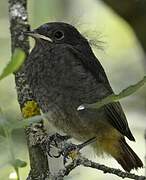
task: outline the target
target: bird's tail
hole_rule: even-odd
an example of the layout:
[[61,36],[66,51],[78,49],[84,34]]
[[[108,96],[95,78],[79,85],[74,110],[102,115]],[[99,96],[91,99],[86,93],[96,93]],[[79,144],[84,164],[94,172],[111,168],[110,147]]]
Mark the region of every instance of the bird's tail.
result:
[[121,138],[119,141],[119,149],[120,147],[119,151],[120,149],[119,153],[120,152],[118,156],[116,156],[112,154],[111,154],[123,168],[126,171],[130,172],[132,168],[133,169],[138,169],[139,167],[143,167],[143,163],[142,162],[138,156],[136,154],[130,147],[126,142],[124,138]]

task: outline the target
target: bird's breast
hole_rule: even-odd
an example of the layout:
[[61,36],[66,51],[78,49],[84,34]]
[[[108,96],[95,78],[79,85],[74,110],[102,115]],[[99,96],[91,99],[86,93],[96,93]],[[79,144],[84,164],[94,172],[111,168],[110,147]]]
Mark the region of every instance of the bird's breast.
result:
[[56,102],[61,104],[59,105],[65,104],[69,105],[67,104],[71,103],[76,107],[83,103],[90,103],[96,100],[97,98],[97,89],[100,89],[100,84],[98,88],[98,85],[96,79],[95,79],[91,73],[91,72],[84,68],[84,67],[81,61],[77,58],[72,58],[72,56],[65,57],[65,50],[63,49],[59,54],[55,51],[51,52],[47,51],[39,53],[38,57],[35,57],[35,59],[32,63],[29,72],[29,77],[28,75],[29,82],[34,92],[35,96],[39,99],[43,97],[45,97],[46,100],[52,102],[50,103],[54,103]]

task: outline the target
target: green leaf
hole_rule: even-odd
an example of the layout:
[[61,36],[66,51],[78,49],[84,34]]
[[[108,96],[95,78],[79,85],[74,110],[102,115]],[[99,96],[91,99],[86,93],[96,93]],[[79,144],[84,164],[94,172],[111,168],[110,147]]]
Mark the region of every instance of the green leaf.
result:
[[139,81],[135,84],[130,86],[123,90],[118,94],[112,94],[100,100],[95,103],[91,104],[83,104],[78,107],[78,110],[81,110],[87,108],[87,109],[89,108],[94,109],[98,109],[105,105],[110,103],[119,101],[121,99],[131,95],[141,88],[146,82],[146,76],[144,76],[142,80]]
[[13,166],[18,168],[22,168],[27,166],[27,162],[23,161],[19,159],[15,159],[15,162],[12,162],[12,164]]
[[0,76],[0,80],[1,80],[6,77],[12,73],[16,72],[20,67],[24,61],[26,56],[25,52],[22,50],[18,48],[16,49],[15,50],[12,56],[11,60],[4,69]]
[[40,115],[37,115],[29,118],[21,119],[21,120],[10,118],[12,119],[8,118],[4,117],[5,116],[0,115],[0,128],[4,129],[2,130],[9,132],[7,133],[11,133],[12,130],[16,129],[20,129],[35,123],[39,123],[43,118],[44,120],[44,116]]
[[20,119],[18,123],[18,120],[16,125],[14,125],[14,129],[18,129],[26,127],[32,125],[30,124],[38,123],[42,120],[42,116],[41,115],[37,115],[29,118],[26,118],[21,120]]
[[35,123],[39,123],[43,118],[44,120],[44,116],[42,115],[38,115],[25,119],[22,120],[24,125],[24,126],[28,126]]
[[23,128],[32,124],[37,123],[41,121],[43,117],[42,115],[35,115],[37,116],[32,116],[34,117],[24,119],[18,120],[13,121],[13,125],[11,122],[11,129],[18,129]]

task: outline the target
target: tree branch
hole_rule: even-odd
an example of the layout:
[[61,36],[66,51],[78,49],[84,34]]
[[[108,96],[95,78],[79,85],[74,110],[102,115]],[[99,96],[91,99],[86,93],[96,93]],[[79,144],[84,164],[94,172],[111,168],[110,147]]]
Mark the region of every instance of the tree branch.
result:
[[[60,169],[58,173],[57,174],[52,176],[51,179],[54,180],[63,180],[63,178],[69,174],[72,170],[81,165],[85,167],[88,167],[103,171],[104,173],[108,173],[116,175],[123,178],[126,178],[140,180],[146,180],[146,177],[144,176],[139,176],[128,172],[124,172],[118,169],[112,168],[109,167],[102,164],[97,163],[90,160],[82,156],[80,152],[77,149],[75,156],[74,154],[74,159],[70,154],[73,152],[71,151],[69,152],[69,156],[73,159],[72,162],[66,166],[65,165],[64,169]],[[48,149],[47,145],[50,144],[52,148],[53,147],[54,147],[58,148],[58,151],[61,152],[65,150],[67,148],[72,147],[77,145],[64,141],[59,141],[57,136],[52,143],[50,140],[47,135],[39,142],[37,142],[42,148],[46,153],[48,153]],[[55,144],[54,142],[55,140]]]
[[141,180],[146,180],[146,177],[144,176],[140,176],[130,173],[121,171],[121,170],[113,168],[111,168],[102,164],[97,163],[87,159],[88,158],[82,157],[84,156],[79,155],[77,159],[76,159],[71,163],[67,166],[66,167],[64,170],[60,170],[60,171],[57,176],[58,177],[63,177],[67,175],[75,168],[81,165],[85,167],[88,167],[103,171],[103,173],[108,173],[116,175],[119,177],[132,179]]
[[[12,53],[14,52],[15,48],[21,48],[26,54],[27,56],[29,53],[29,46],[28,37],[24,36],[23,32],[28,30],[29,26],[27,21],[28,17],[27,12],[27,0],[9,0],[9,17],[10,23],[11,41]],[[35,146],[33,145],[36,140],[36,134],[42,136],[46,133],[45,132],[43,128],[43,123],[41,120],[41,122],[34,125],[26,129],[27,145],[28,143],[30,162],[31,170],[28,179],[32,179],[34,180],[36,179],[43,180],[49,177],[49,171],[47,157],[39,146]],[[39,114],[39,109],[33,98],[32,94],[26,82],[25,75],[23,71],[23,66],[19,71],[15,73],[15,79],[17,91],[18,99],[20,106],[21,109],[24,117],[31,117],[31,116]]]

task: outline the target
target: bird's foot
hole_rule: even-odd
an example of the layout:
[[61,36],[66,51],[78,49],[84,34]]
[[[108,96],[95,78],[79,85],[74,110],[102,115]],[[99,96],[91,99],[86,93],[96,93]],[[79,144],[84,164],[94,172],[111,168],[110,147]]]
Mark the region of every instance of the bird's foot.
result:
[[50,157],[55,157],[56,158],[60,157],[61,153],[60,155],[60,151],[56,156],[55,154],[51,154],[51,148],[55,147],[58,148],[59,148],[59,147],[62,142],[67,140],[71,138],[70,136],[65,135],[63,136],[57,133],[56,133],[52,135],[49,135],[45,141],[46,143],[45,142],[46,146],[47,152]]
[[59,153],[63,156],[63,160],[64,166],[66,164],[68,159],[71,158],[73,160],[77,158],[80,153],[81,152],[79,152],[81,148],[80,149],[80,145],[76,145],[71,143],[69,144],[67,144],[66,147],[64,147],[62,151]]
[[72,158],[70,159],[75,160],[80,154],[80,150],[86,146],[96,141],[96,140],[95,136],[94,138],[92,138],[88,140],[81,144],[77,145],[71,143],[66,145],[60,153],[63,157],[64,166],[66,164],[67,160],[67,159]]

